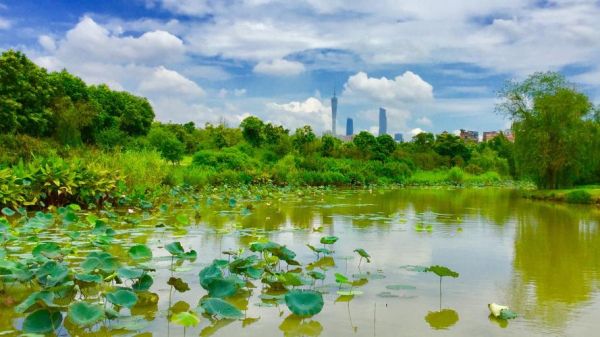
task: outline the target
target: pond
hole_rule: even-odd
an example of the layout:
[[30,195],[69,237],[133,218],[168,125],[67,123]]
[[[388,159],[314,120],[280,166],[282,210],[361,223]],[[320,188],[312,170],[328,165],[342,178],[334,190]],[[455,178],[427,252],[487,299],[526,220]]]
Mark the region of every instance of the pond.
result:
[[[135,317],[124,325],[107,319],[84,330],[66,320],[57,331],[58,335],[99,336],[324,336],[515,336],[593,336],[600,327],[600,210],[592,207],[536,202],[519,198],[515,191],[496,189],[384,189],[380,190],[334,190],[276,194],[262,198],[200,197],[195,201],[145,212],[138,209],[118,214],[98,213],[115,232],[109,242],[98,242],[84,235],[65,235],[64,224],[19,234],[20,240],[7,242],[4,260],[31,256],[31,250],[42,242],[54,242],[73,249],[63,260],[77,270],[88,254],[101,248],[126,261],[131,244],[144,244],[152,249],[152,259],[144,264],[152,268],[153,283],[148,290],[138,294],[138,303],[130,309],[121,309],[121,315]],[[215,319],[199,314],[200,324],[185,328],[170,321],[174,314],[193,310],[207,293],[200,285],[198,273],[215,259],[230,260],[234,258],[221,252],[262,255],[248,250],[250,243],[266,239],[290,248],[303,269],[322,272],[327,278],[306,283],[298,288],[311,288],[323,293],[324,307],[318,315],[302,319],[292,314],[277,292],[262,294],[267,288],[256,279],[226,300],[242,311],[238,320]],[[17,314],[13,308],[33,291],[28,287],[5,283],[0,306],[0,335],[19,336],[24,314]],[[494,302],[508,306],[519,315],[516,319],[505,321],[492,318],[486,304]],[[164,245],[179,241],[185,251],[196,250],[196,259],[173,259]],[[444,265],[460,274],[457,278],[439,278],[417,266]],[[342,285],[342,290],[357,292],[352,296],[338,295],[335,273],[344,274],[355,285]],[[99,287],[89,287],[70,295],[75,299],[95,299]],[[179,291],[167,283],[172,276],[188,284]],[[333,250],[330,255],[313,253],[306,245]],[[325,246],[319,242],[326,235],[340,238],[334,244]],[[370,254],[370,264],[354,251],[360,247]],[[71,223],[85,222],[85,214],[79,214]],[[279,262],[282,271],[299,268]]]

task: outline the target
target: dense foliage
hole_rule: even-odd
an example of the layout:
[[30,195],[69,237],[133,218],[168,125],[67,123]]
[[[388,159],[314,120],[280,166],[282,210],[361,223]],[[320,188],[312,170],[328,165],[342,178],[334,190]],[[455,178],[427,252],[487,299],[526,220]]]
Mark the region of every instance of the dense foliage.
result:
[[[65,70],[50,73],[36,65],[20,52],[8,50],[0,58],[0,166],[3,170],[2,187],[5,191],[26,191],[21,202],[20,192],[11,192],[0,204],[12,204],[26,201],[38,205],[115,200],[105,188],[95,191],[92,198],[62,193],[60,199],[50,194],[32,201],[38,179],[45,180],[35,167],[56,164],[74,176],[95,177],[101,171],[111,173],[103,176],[111,181],[111,186],[121,181],[127,190],[137,195],[148,194],[162,186],[188,185],[197,188],[224,184],[229,185],[259,184],[307,186],[360,186],[377,184],[430,185],[496,185],[511,179],[531,179],[543,187],[554,187],[600,180],[600,120],[588,98],[556,73],[536,74],[522,83],[509,83],[502,93],[503,103],[498,107],[514,120],[515,144],[502,134],[487,142],[475,143],[446,132],[440,134],[420,133],[407,143],[397,143],[388,135],[375,136],[363,130],[348,142],[329,135],[318,137],[309,125],[291,131],[281,126],[265,122],[253,116],[242,121],[239,128],[208,124],[201,128],[191,122],[183,124],[166,124],[154,121],[152,107],[146,99],[124,92],[114,91],[105,85],[91,86]],[[21,178],[25,173],[33,176],[29,180]],[[61,178],[57,186],[67,182]],[[78,181],[77,186],[86,184]]]

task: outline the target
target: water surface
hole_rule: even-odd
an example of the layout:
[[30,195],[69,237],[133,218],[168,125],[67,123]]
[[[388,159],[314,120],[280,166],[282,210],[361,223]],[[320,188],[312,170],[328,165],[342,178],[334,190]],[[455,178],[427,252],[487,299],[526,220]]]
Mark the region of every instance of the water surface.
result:
[[[514,191],[489,189],[473,190],[408,189],[404,190],[340,190],[303,194],[290,193],[258,201],[240,201],[236,207],[229,207],[227,200],[201,198],[198,222],[184,229],[157,228],[156,223],[176,221],[159,214],[152,214],[136,224],[125,222],[112,224],[121,240],[148,244],[154,250],[155,281],[150,291],[159,296],[147,301],[151,304],[132,308],[132,314],[143,315],[149,323],[136,332],[116,331],[106,325],[84,332],[68,325],[60,332],[64,335],[182,336],[185,330],[168,322],[171,313],[194,307],[206,293],[199,285],[197,272],[216,258],[223,258],[221,251],[246,247],[260,235],[287,246],[298,254],[297,259],[304,264],[315,261],[316,257],[305,245],[319,245],[319,239],[326,234],[340,237],[331,260],[326,260],[327,279],[317,287],[324,291],[325,307],[320,314],[310,319],[300,320],[291,315],[285,304],[277,306],[260,305],[260,281],[251,293],[230,300],[246,313],[244,321],[213,321],[203,317],[199,327],[186,329],[185,336],[509,336],[594,336],[600,328],[600,232],[599,228],[600,212],[597,208],[539,202],[520,199]],[[370,274],[368,282],[359,288],[364,294],[350,298],[337,296],[334,284],[334,272],[365,275]],[[192,263],[186,261],[174,272],[169,270],[171,261],[162,245],[179,240],[184,247],[198,251],[198,259]],[[412,271],[407,265],[445,265],[460,273],[459,279],[443,279],[441,295],[439,280],[434,274]],[[11,304],[0,305],[0,330],[16,336],[22,319],[12,312]],[[520,315],[507,323],[489,319],[487,305],[490,301],[508,305]],[[180,294],[167,285],[167,280],[174,273],[189,283],[191,290]],[[372,263],[361,262],[353,250],[360,247],[372,255]],[[54,240],[66,240],[54,231],[41,236]],[[127,255],[121,248],[114,246],[111,253]],[[82,246],[80,256],[94,249]],[[177,212],[196,213],[187,207]],[[249,212],[242,207],[249,204],[253,206]],[[23,246],[23,253],[30,251],[30,247]],[[385,288],[400,285],[399,290]],[[430,226],[431,230],[418,230]]]

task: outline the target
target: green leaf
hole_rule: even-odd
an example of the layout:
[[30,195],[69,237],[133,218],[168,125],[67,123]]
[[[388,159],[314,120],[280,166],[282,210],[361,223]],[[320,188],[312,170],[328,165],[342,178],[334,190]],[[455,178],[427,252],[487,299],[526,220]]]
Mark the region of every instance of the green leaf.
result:
[[105,294],[106,299],[111,303],[120,306],[130,308],[136,304],[138,299],[136,294],[129,290],[124,289],[120,289],[110,293]]
[[500,312],[499,318],[506,320],[510,319],[514,319],[518,317],[517,313],[509,309],[502,309]]
[[428,272],[432,272],[438,276],[441,277],[447,277],[447,276],[455,278],[459,277],[459,273],[458,273],[444,266],[437,265],[433,266],[432,266],[427,269]]
[[322,273],[317,271],[310,271],[308,274],[310,277],[316,280],[324,280],[325,278],[325,274]]
[[219,268],[217,264],[213,261],[213,263],[207,267],[203,268],[199,273],[199,279],[201,286],[205,289],[207,289],[208,285],[212,280],[213,279],[218,278],[222,278],[223,276],[222,270]]
[[323,244],[329,245],[333,244],[338,241],[339,238],[335,236],[327,236],[320,239],[320,243]]
[[219,298],[206,298],[202,300],[200,305],[203,310],[210,315],[215,316],[219,318],[232,319],[239,319],[243,317],[243,313],[239,309],[227,302]]
[[174,243],[167,244],[165,247],[165,248],[171,255],[176,256],[180,256],[184,254],[185,252],[180,242],[172,242]]
[[335,273],[335,281],[336,283],[345,284],[349,284],[351,283],[348,278],[344,275],[339,273]]
[[188,225],[189,223],[189,219],[187,215],[183,214],[178,214],[176,217],[177,222],[182,225]]
[[36,275],[38,281],[42,286],[47,287],[53,287],[64,281],[67,278],[69,270],[66,266],[55,261],[48,261],[37,270]]
[[95,274],[76,274],[75,277],[77,280],[88,283],[102,283],[103,280],[101,275]]
[[45,242],[47,243],[42,243],[36,246],[32,251],[32,255],[37,258],[38,257],[45,257],[49,259],[54,259],[62,255],[61,249],[59,245],[53,242]]
[[231,296],[237,293],[239,287],[238,282],[232,279],[218,278],[213,278],[208,284],[206,288],[209,292],[209,296],[223,298]]
[[117,270],[117,274],[119,278],[126,279],[138,279],[142,276],[144,272],[142,269],[132,268],[122,267]]
[[104,319],[105,315],[104,311],[101,306],[84,302],[76,302],[69,305],[68,310],[68,314],[67,316],[71,322],[80,327],[89,327]]
[[319,313],[322,309],[324,305],[322,294],[318,292],[310,290],[294,290],[289,292],[285,296],[285,301],[287,306],[291,312],[298,316],[302,317],[306,317],[315,315]]
[[190,290],[189,285],[184,281],[180,278],[170,277],[167,283],[167,284],[172,286],[179,292],[185,292]]
[[368,263],[370,263],[370,257],[371,257],[365,250],[361,248],[358,248],[353,251],[356,252],[363,258],[365,258]]
[[45,309],[40,309],[30,314],[24,319],[22,328],[26,333],[39,334],[43,334],[50,333],[54,331],[59,327],[60,327],[63,319],[62,314],[58,311],[52,311]]
[[24,313],[37,303],[41,303],[48,307],[52,307],[55,306],[53,303],[55,297],[54,293],[47,291],[41,291],[39,292],[35,292],[30,295],[18,305],[13,309],[18,313]]
[[136,291],[141,291],[148,290],[152,285],[154,281],[152,277],[148,274],[145,274],[140,278],[132,285],[132,289]]
[[9,217],[14,215],[15,213],[16,212],[11,209],[7,207],[3,207],[5,208],[2,208],[1,213],[4,214],[4,215]]
[[171,317],[171,321],[172,323],[186,327],[196,326],[200,323],[200,319],[199,318],[196,314],[186,311],[175,314]]
[[135,245],[130,248],[128,252],[130,257],[134,260],[139,261],[147,261],[152,259],[152,252],[150,248],[148,246],[144,245]]

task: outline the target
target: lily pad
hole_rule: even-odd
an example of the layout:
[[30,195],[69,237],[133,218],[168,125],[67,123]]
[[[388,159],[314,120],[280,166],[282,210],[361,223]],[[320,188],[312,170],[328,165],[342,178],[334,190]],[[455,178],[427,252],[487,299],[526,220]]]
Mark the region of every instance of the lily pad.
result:
[[167,284],[172,286],[179,292],[185,292],[190,290],[190,288],[188,284],[180,278],[172,277],[170,277],[167,283]]
[[335,236],[325,236],[320,239],[320,243],[324,244],[329,245],[333,244],[338,241],[339,238]]
[[120,289],[113,292],[106,294],[106,298],[109,302],[119,306],[130,308],[134,306],[137,302],[137,295],[133,292],[129,290],[124,289]]
[[78,326],[83,327],[88,327],[92,326],[103,319],[105,315],[104,311],[100,305],[91,304],[86,302],[75,302],[69,306],[67,316],[71,322]]
[[315,315],[319,313],[322,309],[324,305],[323,297],[321,293],[315,291],[309,290],[295,290],[288,292],[285,296],[285,301],[287,306],[291,312],[298,316],[302,317],[306,317]]
[[51,311],[47,309],[40,309],[30,314],[24,319],[22,328],[26,333],[37,334],[44,334],[49,333],[54,331],[60,327],[63,319],[62,314],[58,311]]
[[243,313],[237,308],[228,302],[223,300],[219,298],[206,298],[202,300],[200,305],[203,310],[210,315],[220,318],[229,319],[239,319],[243,317]]
[[459,277],[459,273],[458,273],[444,266],[437,265],[433,266],[432,266],[427,269],[428,272],[432,272],[438,276],[441,277],[451,277],[455,278]]
[[135,245],[130,248],[128,252],[130,257],[134,260],[139,261],[147,261],[152,259],[152,252],[150,248],[148,246],[144,245]]

